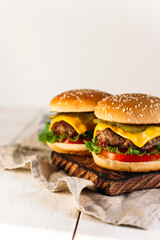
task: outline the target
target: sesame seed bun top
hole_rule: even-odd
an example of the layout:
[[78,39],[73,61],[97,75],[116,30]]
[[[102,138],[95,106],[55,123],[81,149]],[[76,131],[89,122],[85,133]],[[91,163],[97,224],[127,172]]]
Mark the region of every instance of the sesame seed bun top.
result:
[[56,96],[51,100],[50,105],[50,111],[53,112],[93,112],[95,107],[98,102],[107,96],[111,96],[111,94],[102,91],[90,89],[74,89],[76,90],[72,90],[64,92]]
[[124,94],[116,95],[104,98],[103,100],[98,103],[95,109],[95,114],[97,118],[108,121],[124,123],[133,124],[159,124],[160,122],[160,98],[152,96],[145,94],[136,93],[133,93],[129,94]]

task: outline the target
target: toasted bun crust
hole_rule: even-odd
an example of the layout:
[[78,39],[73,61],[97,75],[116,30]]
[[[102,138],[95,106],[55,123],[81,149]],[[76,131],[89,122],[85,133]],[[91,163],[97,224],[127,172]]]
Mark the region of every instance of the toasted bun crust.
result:
[[91,155],[91,154],[86,147],[85,144],[72,144],[60,143],[56,143],[50,144],[52,143],[47,142],[47,145],[53,150],[59,153],[68,154],[77,155],[86,156]]
[[155,161],[145,162],[122,162],[114,160],[113,160],[106,158],[99,154],[99,155],[94,154],[96,153],[92,153],[94,160],[97,165],[107,169],[119,171],[132,172],[145,172],[156,171],[160,170],[160,159]]
[[124,123],[133,124],[159,124],[160,122],[160,98],[144,94],[132,93],[130,94],[126,94],[116,95],[104,98],[103,100],[98,103],[95,109],[95,114],[97,118],[108,121]]
[[51,100],[50,105],[50,111],[61,112],[93,112],[96,105],[98,102],[99,101],[107,96],[111,96],[111,94],[101,91],[97,90],[87,89],[79,89],[75,90],[72,90],[64,92],[56,96]]

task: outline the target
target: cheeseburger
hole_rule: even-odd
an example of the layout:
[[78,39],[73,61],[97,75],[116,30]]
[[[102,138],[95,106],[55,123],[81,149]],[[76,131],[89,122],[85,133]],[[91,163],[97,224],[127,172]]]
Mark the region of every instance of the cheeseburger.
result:
[[85,141],[87,148],[92,152],[95,163],[103,168],[120,171],[137,172],[144,172],[160,170],[160,98],[144,94],[139,94],[134,93],[130,94],[124,94],[106,97],[106,98],[99,102],[95,108],[95,115],[98,119],[93,120],[97,124],[95,128],[92,142]]
[[101,91],[89,89],[80,89],[78,90],[72,90],[64,92],[56,96],[51,100],[50,105],[50,110],[53,115],[50,116],[51,122],[46,122],[44,131],[39,135],[39,140],[44,143],[46,143],[53,150],[59,153],[73,154],[82,155],[88,155],[90,154],[84,142],[85,140],[90,141],[93,137],[93,132],[95,125],[92,120],[95,119],[94,110],[97,103],[105,97],[112,95]]

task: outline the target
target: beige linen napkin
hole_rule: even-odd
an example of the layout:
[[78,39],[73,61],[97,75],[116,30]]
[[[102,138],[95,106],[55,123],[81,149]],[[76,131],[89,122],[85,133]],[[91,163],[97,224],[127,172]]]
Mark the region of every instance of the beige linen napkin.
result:
[[51,158],[50,160],[51,151],[44,145],[38,142],[38,134],[44,126],[38,126],[31,135],[24,137],[20,144],[0,147],[0,169],[13,169],[23,167],[28,167],[29,163],[34,178],[44,187],[50,191],[55,192],[64,191],[69,190],[73,195],[78,209],[85,213],[93,216],[107,223],[111,223],[117,225],[127,225],[134,226],[145,229],[150,229],[160,224],[160,189],[155,189],[139,191],[119,196],[113,197],[106,196],[96,192],[96,189],[94,185],[91,181],[75,177],[71,177],[62,171],[51,165]]

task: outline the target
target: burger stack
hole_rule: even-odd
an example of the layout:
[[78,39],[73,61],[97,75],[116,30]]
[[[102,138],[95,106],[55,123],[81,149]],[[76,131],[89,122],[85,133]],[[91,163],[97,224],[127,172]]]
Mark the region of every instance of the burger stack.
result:
[[[109,194],[111,189],[112,181],[114,181],[114,189],[116,189],[116,185],[125,189],[124,183],[127,190],[119,191],[119,194],[126,192],[130,192],[134,190],[156,187],[160,187],[160,123],[160,98],[144,94],[137,93],[113,95],[102,91],[87,89],[79,89],[64,92],[53,98],[50,103],[50,108],[51,114],[48,118],[52,121],[46,123],[44,131],[39,135],[39,140],[47,145],[53,150],[52,155],[53,163],[71,175],[85,178],[94,182],[99,190],[109,195],[119,195],[117,194]],[[133,180],[130,189],[125,179]],[[144,179],[151,178],[150,184],[144,184]],[[139,187],[135,186],[139,181]],[[68,171],[67,164],[70,168]]]

